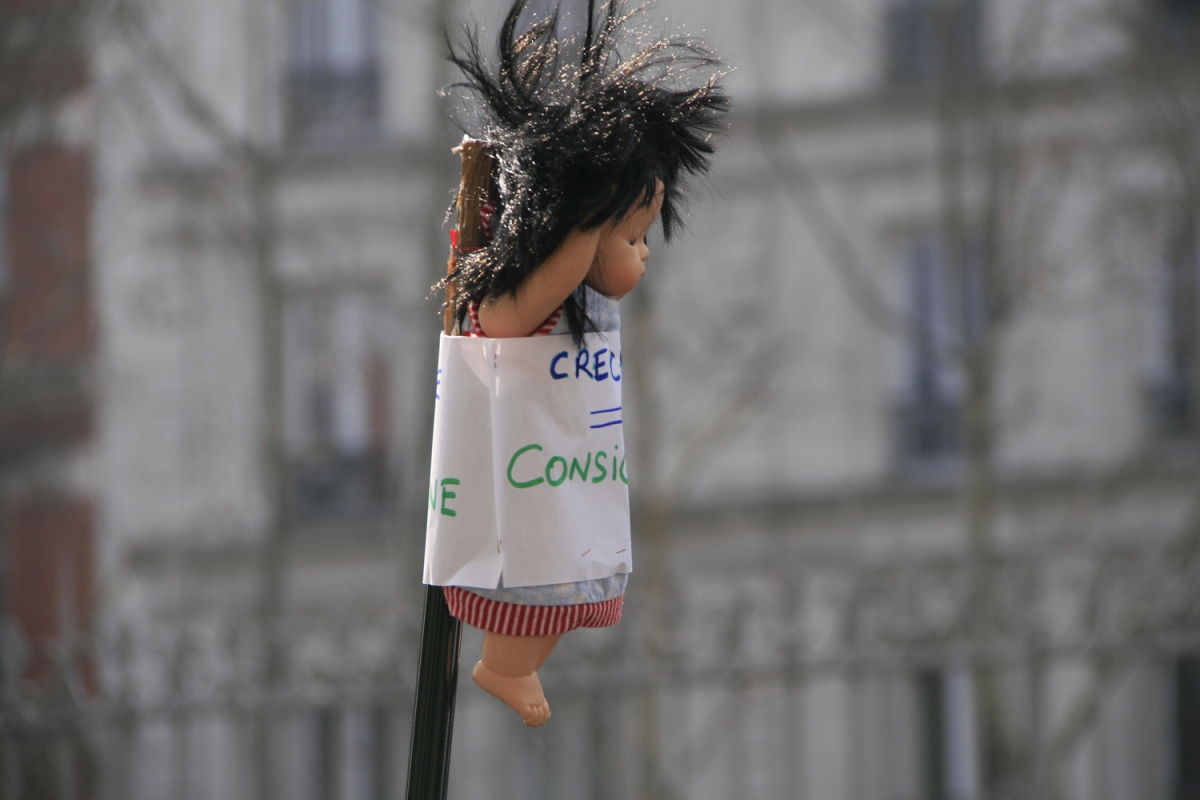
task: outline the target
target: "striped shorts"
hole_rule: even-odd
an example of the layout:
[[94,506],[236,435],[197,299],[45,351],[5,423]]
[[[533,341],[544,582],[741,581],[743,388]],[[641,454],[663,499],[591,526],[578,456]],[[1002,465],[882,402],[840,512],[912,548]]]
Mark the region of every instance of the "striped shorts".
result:
[[514,604],[488,599],[459,587],[445,586],[443,590],[451,615],[469,625],[493,633],[517,636],[537,636],[561,634],[578,628],[599,628],[614,625],[620,620],[622,613],[623,595],[602,602],[560,606],[538,606]]

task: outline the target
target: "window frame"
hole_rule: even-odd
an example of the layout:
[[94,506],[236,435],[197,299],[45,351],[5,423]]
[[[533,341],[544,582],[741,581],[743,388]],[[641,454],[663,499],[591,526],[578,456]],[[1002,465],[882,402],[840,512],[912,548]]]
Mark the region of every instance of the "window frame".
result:
[[917,85],[949,79],[964,80],[980,77],[985,72],[984,36],[984,0],[894,0],[886,5],[883,19],[884,45],[884,76],[889,85]]
[[[379,0],[294,0],[290,7],[285,88],[286,137],[293,146],[314,146],[359,143],[378,138],[382,132],[382,76],[378,34],[381,5]],[[332,21],[337,8],[354,7],[358,22],[356,52],[350,54],[337,48],[337,32]]]

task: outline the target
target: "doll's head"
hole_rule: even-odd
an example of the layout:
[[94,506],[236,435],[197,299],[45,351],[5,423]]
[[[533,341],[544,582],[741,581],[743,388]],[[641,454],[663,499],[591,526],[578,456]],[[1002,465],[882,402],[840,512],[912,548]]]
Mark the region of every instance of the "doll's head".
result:
[[594,261],[584,283],[601,294],[617,299],[621,298],[635,287],[645,273],[645,262],[650,254],[646,239],[649,230],[660,215],[664,197],[664,186],[660,180],[649,204],[637,204],[620,217],[610,220],[604,224]]
[[[451,60],[464,72],[465,82],[456,85],[473,97],[475,122],[463,122],[471,136],[492,143],[497,163],[491,245],[460,257],[452,280],[458,284],[459,314],[469,300],[513,294],[524,279],[553,253],[572,230],[611,226],[631,235],[625,246],[644,249],[645,230],[658,218],[668,240],[679,223],[679,208],[687,178],[706,172],[713,149],[710,138],[718,129],[729,102],[717,84],[723,74],[720,62],[700,44],[689,40],[638,37],[631,24],[642,8],[627,12],[621,0],[608,0],[597,13],[589,0],[586,30],[577,40],[558,38],[558,12],[520,28],[528,0],[515,0],[500,30],[498,60],[494,66],[484,57],[476,32],[468,31],[464,52],[451,54]],[[566,303],[565,317],[577,342],[590,327],[582,286]],[[613,297],[629,290],[614,286],[600,262],[586,283]],[[612,263],[622,240],[615,239],[607,258]]]

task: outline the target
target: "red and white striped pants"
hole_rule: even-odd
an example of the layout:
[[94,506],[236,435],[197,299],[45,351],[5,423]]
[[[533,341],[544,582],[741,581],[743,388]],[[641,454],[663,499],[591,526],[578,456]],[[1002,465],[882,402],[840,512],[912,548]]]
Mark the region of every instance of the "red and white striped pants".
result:
[[556,635],[582,627],[591,628],[607,627],[615,624],[621,619],[623,595],[602,602],[560,606],[536,606],[507,603],[486,598],[459,587],[445,586],[443,590],[452,616],[472,626],[486,631],[505,635],[526,636]]

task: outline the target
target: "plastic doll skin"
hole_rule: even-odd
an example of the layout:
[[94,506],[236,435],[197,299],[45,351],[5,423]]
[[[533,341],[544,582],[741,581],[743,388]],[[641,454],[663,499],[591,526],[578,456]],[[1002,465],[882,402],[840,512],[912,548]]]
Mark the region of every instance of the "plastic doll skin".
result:
[[[518,287],[516,294],[479,305],[480,324],[489,336],[497,338],[529,336],[582,283],[607,296],[618,299],[634,288],[643,275],[649,251],[644,237],[657,218],[662,204],[662,183],[650,205],[633,207],[626,215],[587,232],[574,231],[554,253]],[[512,707],[531,728],[543,725],[551,715],[537,672],[562,636],[510,636],[485,631],[481,658],[472,671],[473,680],[486,691]]]
[[662,204],[662,185],[660,181],[655,199],[648,206],[635,206],[622,218],[610,221],[591,231],[573,231],[550,257],[519,286],[515,294],[482,302],[479,308],[480,324],[491,338],[527,337],[584,282],[599,293],[618,300],[633,289],[644,274],[649,251],[645,241],[646,234],[657,218]]

